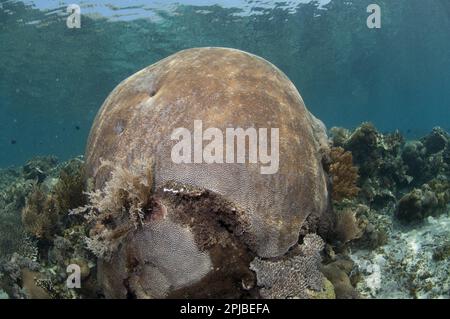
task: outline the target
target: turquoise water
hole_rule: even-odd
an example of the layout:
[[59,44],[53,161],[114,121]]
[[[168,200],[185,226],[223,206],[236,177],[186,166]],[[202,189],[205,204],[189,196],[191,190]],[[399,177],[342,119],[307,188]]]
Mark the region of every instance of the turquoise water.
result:
[[[155,297],[292,298],[450,298],[450,101],[450,0],[178,0],[32,1],[0,0],[0,298],[138,298]],[[96,168],[83,158],[87,138],[97,112],[109,93],[123,80],[147,66],[183,49],[208,46],[237,48],[261,56],[281,69],[298,88],[308,109],[328,127],[328,142],[320,124],[307,117],[298,119],[313,126],[315,153],[310,156],[291,154],[304,135],[295,132],[296,141],[279,160],[293,162],[292,175],[276,175],[265,185],[242,174],[206,173],[215,186],[204,186],[202,175],[185,184],[181,171],[169,171],[174,180],[160,185],[156,180],[168,177],[156,170],[151,161],[126,165],[106,161]],[[111,117],[119,140],[127,142],[126,159],[149,145],[135,142],[139,132],[122,119]],[[264,245],[279,237],[278,248],[284,245],[289,251],[266,253],[253,246],[253,218],[268,228],[261,232]],[[368,5],[376,3],[381,9],[381,28],[367,28]],[[83,290],[74,289],[66,282],[68,265],[79,266]],[[81,9],[81,28],[69,28],[67,7],[77,3]],[[93,148],[102,154],[102,140],[109,128],[98,129]],[[152,88],[145,106],[154,105],[154,94],[168,94],[171,82],[162,90]],[[103,183],[103,167],[112,171],[105,184],[95,191],[91,186]],[[120,157],[120,146],[116,153],[108,134],[104,149]],[[176,113],[163,112],[155,127],[168,118]],[[237,83],[248,83],[243,71]],[[179,74],[177,68],[167,64],[172,74]],[[296,218],[278,220],[276,214]],[[298,123],[287,120],[289,129]],[[197,93],[195,82],[188,89]],[[222,180],[228,185],[220,192]]]
[[32,1],[1,1],[0,16],[0,155],[0,167],[23,164],[27,159],[40,154],[52,154],[64,159],[83,153],[87,136],[95,114],[110,91],[123,79],[144,67],[182,49],[205,46],[220,46],[238,48],[264,57],[282,69],[296,85],[310,110],[328,126],[342,126],[353,128],[363,121],[371,121],[383,132],[397,129],[411,137],[422,136],[435,126],[450,130],[450,4],[449,0],[376,0],[382,10],[382,29],[368,29],[366,7],[375,0],[286,1],[202,0],[168,1],[81,1],[81,29],[67,29],[66,24],[68,2],[46,0]]

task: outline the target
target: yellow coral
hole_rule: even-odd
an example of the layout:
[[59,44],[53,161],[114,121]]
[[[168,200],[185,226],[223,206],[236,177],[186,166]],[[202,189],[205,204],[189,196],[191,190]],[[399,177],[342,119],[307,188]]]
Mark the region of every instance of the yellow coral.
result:
[[329,172],[332,178],[332,200],[338,201],[355,197],[359,192],[360,189],[357,186],[357,182],[359,177],[358,172],[358,168],[353,165],[353,158],[351,152],[345,150],[341,147],[333,147],[330,152],[331,163],[329,168]]

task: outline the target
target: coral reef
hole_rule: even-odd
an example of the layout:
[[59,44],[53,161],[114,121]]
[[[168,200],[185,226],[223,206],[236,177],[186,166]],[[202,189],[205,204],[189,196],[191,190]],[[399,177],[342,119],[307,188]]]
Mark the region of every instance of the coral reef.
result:
[[[0,288],[10,298],[83,298],[101,296],[96,287],[96,279],[92,274],[96,269],[95,257],[87,248],[84,240],[88,232],[83,219],[69,215],[69,210],[85,203],[84,195],[83,162],[79,157],[59,165],[53,157],[30,160],[23,169],[0,171],[0,188],[2,205],[0,211],[0,226],[6,229],[0,233],[0,243],[6,247],[0,251]],[[82,289],[68,289],[66,285],[66,267],[73,263],[78,264],[82,271]],[[39,177],[31,172],[40,173]]]
[[444,149],[448,147],[450,137],[447,132],[445,132],[442,128],[438,127],[437,127],[433,129],[431,133],[422,139],[423,145],[425,146],[427,154],[434,154],[444,150]]
[[[170,180],[158,186],[155,180],[155,164],[146,160],[127,167],[104,160],[98,169],[110,173],[102,188],[95,190],[84,180],[84,161],[79,158],[58,164],[53,157],[33,159],[23,168],[0,170],[0,298],[100,298],[104,297],[153,298],[157,297],[180,298],[196,297],[279,298],[449,298],[450,276],[449,206],[450,202],[450,146],[448,134],[438,127],[418,141],[404,141],[399,133],[380,134],[372,124],[365,123],[354,131],[338,128],[331,130],[330,149],[322,145],[325,171],[330,174],[332,211],[327,232],[319,233],[326,241],[314,233],[320,229],[317,215],[308,216],[299,232],[299,239],[286,254],[275,258],[259,256],[256,252],[255,239],[248,230],[250,223],[243,209],[208,189]],[[76,263],[81,269],[82,289],[69,289],[66,285],[66,267]]]
[[40,239],[51,240],[61,227],[62,218],[66,218],[70,209],[78,207],[84,204],[85,200],[83,193],[84,185],[83,163],[76,159],[71,161],[61,168],[57,178],[48,178],[52,181],[44,180],[40,183],[35,182],[32,190],[26,200],[25,206],[22,211],[22,222],[26,231]]
[[408,223],[420,222],[425,218],[429,216],[436,216],[446,211],[450,202],[450,183],[446,178],[438,177],[421,186],[420,188],[415,188],[410,192],[403,196],[398,202],[395,214],[398,219],[403,222]]
[[[360,191],[357,197],[333,202],[335,225],[331,247],[326,250],[326,264],[322,269],[325,275],[333,284],[337,298],[353,296],[353,292],[345,294],[346,288],[353,286],[364,297],[438,298],[448,296],[447,250],[444,238],[448,235],[448,216],[450,200],[449,191],[449,135],[440,128],[433,129],[431,133],[419,140],[405,141],[398,132],[391,134],[381,134],[370,123],[364,123],[352,132],[339,128],[332,128],[331,135],[331,147],[340,147],[352,153],[354,163],[359,169],[360,178],[358,184]],[[349,278],[344,277],[345,270],[331,267],[335,261],[350,257],[356,263],[350,273],[346,273]]]

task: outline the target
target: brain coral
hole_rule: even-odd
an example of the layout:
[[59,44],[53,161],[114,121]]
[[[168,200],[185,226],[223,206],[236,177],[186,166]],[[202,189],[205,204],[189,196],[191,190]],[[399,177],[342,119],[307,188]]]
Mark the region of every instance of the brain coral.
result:
[[[289,79],[273,65],[261,58],[239,50],[220,48],[198,48],[181,51],[138,72],[119,84],[107,98],[97,116],[89,138],[86,154],[86,170],[96,189],[103,189],[111,176],[112,167],[126,168],[145,161],[152,163],[153,199],[159,209],[149,210],[150,218],[144,218],[144,225],[128,233],[113,258],[100,264],[99,271],[107,296],[122,297],[130,293],[137,297],[204,296],[237,296],[231,292],[238,281],[247,291],[255,280],[248,266],[254,257],[280,257],[297,243],[300,230],[308,217],[317,221],[327,208],[328,196],[326,179],[321,163],[321,153],[327,146],[324,126],[308,112],[298,91]],[[170,136],[175,129],[182,127],[192,131],[194,120],[201,120],[204,128],[217,128],[225,132],[226,128],[279,128],[279,170],[274,174],[261,174],[261,163],[191,163],[174,163],[171,159],[171,151],[174,143]],[[207,284],[209,289],[199,289],[202,284]],[[221,278],[220,284],[215,286],[216,278]],[[105,167],[103,160],[112,164]]]

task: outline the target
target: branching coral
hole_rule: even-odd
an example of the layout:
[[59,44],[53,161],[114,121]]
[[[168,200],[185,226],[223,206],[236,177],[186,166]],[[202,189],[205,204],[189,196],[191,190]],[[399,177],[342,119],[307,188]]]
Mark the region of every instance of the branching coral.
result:
[[352,154],[341,147],[333,147],[330,152],[331,163],[329,168],[329,172],[332,178],[332,199],[336,201],[340,201],[346,198],[353,198],[358,194],[359,190],[357,186],[358,177],[358,168],[353,165],[353,161]]
[[88,247],[97,257],[109,259],[119,243],[121,238],[134,228],[142,226],[145,221],[146,216],[150,214],[153,204],[152,191],[153,193],[153,179],[152,166],[151,162],[139,162],[130,169],[114,165],[110,162],[103,161],[102,168],[108,168],[112,170],[111,177],[106,183],[103,189],[88,193],[89,203],[82,207],[72,210],[72,214],[78,214],[83,213],[88,221],[92,226],[89,238],[86,238],[86,243]]
[[255,258],[250,265],[250,269],[256,272],[257,278],[257,284],[260,288],[260,293],[263,298],[277,299],[284,298],[307,298],[311,295],[310,291],[322,291],[324,282],[324,278],[320,271],[321,259],[320,252],[324,246],[324,241],[317,235],[313,234],[309,234],[304,237],[304,242],[300,247],[300,253],[296,256],[278,261],[272,261]]

